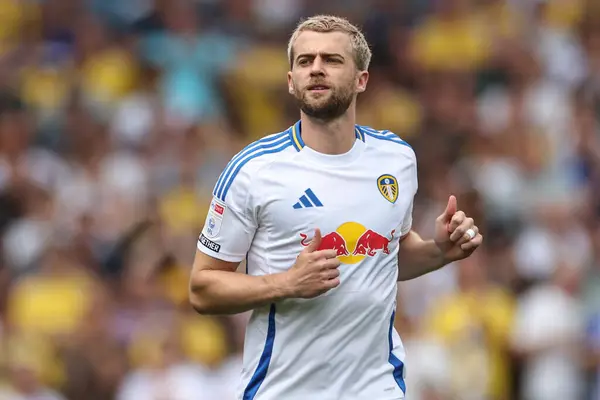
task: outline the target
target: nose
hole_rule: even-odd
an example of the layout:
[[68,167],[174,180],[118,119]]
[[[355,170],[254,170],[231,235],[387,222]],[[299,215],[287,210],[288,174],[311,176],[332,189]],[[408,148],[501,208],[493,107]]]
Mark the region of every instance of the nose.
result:
[[321,57],[317,56],[313,61],[310,72],[311,76],[322,76],[325,74],[324,67],[324,63]]

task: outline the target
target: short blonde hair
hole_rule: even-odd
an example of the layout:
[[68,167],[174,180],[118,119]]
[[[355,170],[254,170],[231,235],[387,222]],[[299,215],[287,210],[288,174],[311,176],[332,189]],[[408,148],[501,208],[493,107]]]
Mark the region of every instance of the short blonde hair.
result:
[[300,22],[290,38],[288,45],[288,57],[291,67],[293,64],[293,45],[302,31],[311,31],[324,33],[333,32],[343,32],[350,36],[353,55],[356,66],[359,70],[364,71],[368,69],[372,54],[368,44],[363,34],[360,29],[345,19],[340,17],[328,15],[317,15]]

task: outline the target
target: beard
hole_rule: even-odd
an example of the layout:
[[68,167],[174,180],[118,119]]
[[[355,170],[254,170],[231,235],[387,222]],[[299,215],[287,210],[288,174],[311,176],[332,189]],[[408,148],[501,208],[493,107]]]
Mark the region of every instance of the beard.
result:
[[310,90],[306,89],[294,95],[298,107],[309,117],[323,121],[331,121],[343,115],[349,108],[353,100],[354,93],[350,84],[346,87],[339,88],[335,87],[329,87],[329,93],[317,98],[311,96]]

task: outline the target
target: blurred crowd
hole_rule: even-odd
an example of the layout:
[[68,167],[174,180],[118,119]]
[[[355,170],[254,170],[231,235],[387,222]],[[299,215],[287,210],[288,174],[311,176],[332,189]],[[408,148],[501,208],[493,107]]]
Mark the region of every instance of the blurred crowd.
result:
[[257,137],[284,130],[300,117],[286,86],[286,42],[299,18],[322,12],[348,17],[363,28],[374,52],[368,91],[359,97],[358,123],[393,131],[413,146],[418,156],[420,184],[414,211],[414,229],[430,238],[435,217],[443,211],[449,193],[457,194],[459,207],[475,217],[486,242],[471,258],[400,286],[396,326],[407,348],[406,370],[410,400],[600,400],[600,1],[587,0],[0,0],[0,400],[233,400],[238,383],[246,314],[228,317],[199,316],[192,311],[186,296],[189,271],[215,180],[231,156]]

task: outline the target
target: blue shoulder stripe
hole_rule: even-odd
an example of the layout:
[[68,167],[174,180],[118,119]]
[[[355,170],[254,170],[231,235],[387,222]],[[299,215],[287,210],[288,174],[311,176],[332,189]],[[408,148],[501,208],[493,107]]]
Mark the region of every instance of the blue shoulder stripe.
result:
[[292,145],[288,131],[261,139],[249,145],[235,156],[228,164],[218,180],[214,190],[213,195],[222,201],[225,201],[227,193],[237,175],[243,166],[251,160],[266,154],[277,153]]
[[379,131],[369,127],[361,126],[365,134],[371,137],[382,140],[396,143],[407,146],[407,147],[412,148],[409,144],[400,138],[395,134],[387,130],[383,131]]
[[246,155],[253,151],[262,146],[268,146],[273,143],[278,141],[284,137],[287,131],[277,134],[268,136],[256,141],[251,143],[235,155],[229,162],[221,174],[215,186],[213,193],[213,195],[216,195],[218,191],[222,186],[224,181],[235,167],[236,163],[242,158]]

